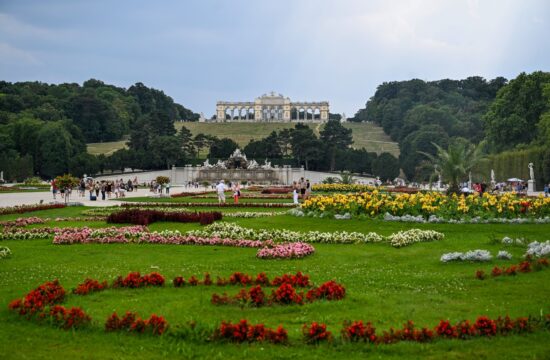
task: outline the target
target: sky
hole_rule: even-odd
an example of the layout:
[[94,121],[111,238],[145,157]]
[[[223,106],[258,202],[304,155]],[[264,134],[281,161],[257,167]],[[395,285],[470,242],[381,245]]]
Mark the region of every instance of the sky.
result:
[[550,1],[544,0],[391,0],[211,0],[157,1],[123,0],[114,1],[0,0],[0,81],[40,81],[50,83],[81,82],[93,78],[126,88],[137,82],[162,90],[177,102],[208,117],[214,115],[216,101],[250,101],[267,92],[274,91],[297,101],[329,101],[331,112],[353,116],[375,92],[378,85],[384,82],[413,79],[436,80],[445,78],[460,79],[471,76],[515,78],[520,72],[550,71]]

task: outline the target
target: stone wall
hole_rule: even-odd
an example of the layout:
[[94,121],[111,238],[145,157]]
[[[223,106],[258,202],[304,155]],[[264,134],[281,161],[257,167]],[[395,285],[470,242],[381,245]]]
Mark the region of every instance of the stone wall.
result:
[[234,169],[206,168],[202,166],[195,166],[187,165],[184,167],[173,167],[171,171],[171,180],[173,185],[183,185],[189,182],[202,182],[206,181],[213,183],[223,179],[232,182],[243,182],[261,184],[266,184],[291,185],[293,181],[298,181],[301,177],[305,177],[305,171],[303,167],[299,168],[292,168],[289,166],[280,167],[276,166],[270,169]]

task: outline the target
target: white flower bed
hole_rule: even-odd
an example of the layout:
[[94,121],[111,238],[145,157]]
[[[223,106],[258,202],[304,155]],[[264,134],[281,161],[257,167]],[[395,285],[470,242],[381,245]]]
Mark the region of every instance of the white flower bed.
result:
[[[477,250],[472,250],[465,253],[459,252],[454,252],[443,254],[440,259],[441,262],[464,261],[482,262],[491,261],[492,257],[491,253],[487,250],[475,249]],[[509,260],[513,257],[509,252],[505,251],[499,251],[497,257],[499,259]]]
[[260,230],[245,228],[232,223],[219,222],[209,225],[202,230],[190,231],[186,233],[189,235],[203,237],[213,236],[232,239],[245,239],[265,241],[266,240],[271,240],[279,242],[297,242],[320,243],[358,243],[379,242],[385,239],[381,236],[372,232],[368,234],[356,232],[348,232],[344,231],[338,232],[321,232],[317,231],[299,232],[287,230],[271,229],[258,229]]
[[401,231],[397,233],[391,235],[387,238],[391,245],[395,247],[401,247],[409,245],[413,243],[420,242],[424,242],[440,240],[444,239],[444,234],[436,231],[430,230],[411,229],[406,231]]
[[7,257],[11,256],[11,251],[8,247],[2,246],[0,248],[0,259],[9,258]]
[[507,245],[524,245],[526,244],[526,240],[522,238],[519,238],[513,239],[509,237],[504,237],[501,242],[502,244]]
[[426,223],[441,223],[464,224],[487,224],[492,223],[515,224],[523,224],[532,223],[541,224],[550,223],[550,217],[547,216],[543,218],[517,218],[513,219],[501,218],[494,218],[484,219],[480,217],[457,219],[447,219],[439,217],[435,215],[430,215],[428,219],[425,219],[422,215],[414,216],[410,215],[396,216],[386,213],[383,219],[386,221],[409,222]]
[[506,251],[499,251],[496,258],[506,260],[511,260],[513,255]]
[[525,256],[538,257],[545,257],[550,256],[550,240],[545,241],[547,242],[539,242],[535,241],[528,244],[527,249]]

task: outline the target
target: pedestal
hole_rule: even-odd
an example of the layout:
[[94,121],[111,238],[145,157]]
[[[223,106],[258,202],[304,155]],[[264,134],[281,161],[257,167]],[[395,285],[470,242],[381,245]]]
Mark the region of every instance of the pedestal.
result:
[[535,181],[533,180],[528,180],[528,184],[527,193],[530,194],[531,194],[535,193],[536,189],[535,188]]

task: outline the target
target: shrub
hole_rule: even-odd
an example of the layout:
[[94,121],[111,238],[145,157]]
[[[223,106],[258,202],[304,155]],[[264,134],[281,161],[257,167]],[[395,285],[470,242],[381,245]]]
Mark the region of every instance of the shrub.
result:
[[305,343],[317,343],[331,340],[332,336],[331,332],[326,330],[327,329],[326,325],[321,323],[314,322],[310,324],[303,324],[302,331]]

